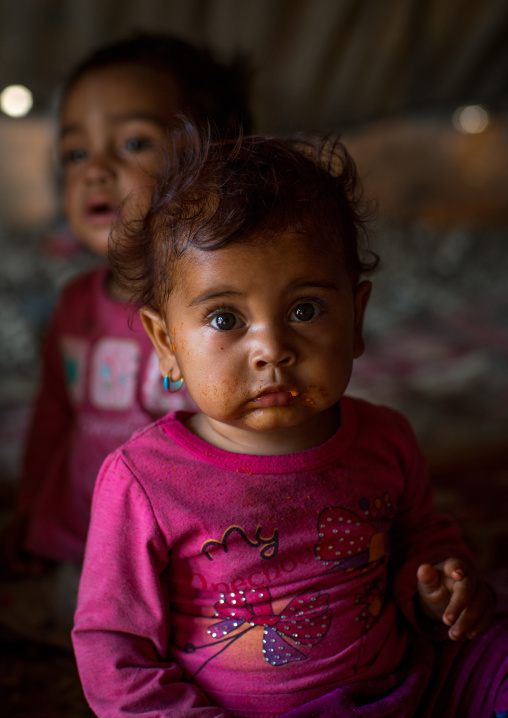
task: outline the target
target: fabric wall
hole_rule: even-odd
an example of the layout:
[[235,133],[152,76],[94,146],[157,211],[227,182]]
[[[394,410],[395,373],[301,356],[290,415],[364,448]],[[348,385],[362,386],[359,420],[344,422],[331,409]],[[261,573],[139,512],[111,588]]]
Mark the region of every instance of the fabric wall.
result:
[[412,112],[445,111],[462,103],[481,102],[495,111],[508,106],[508,3],[504,0],[1,0],[0,5],[0,87],[19,81],[34,89],[38,111],[47,111],[56,85],[76,61],[94,47],[137,29],[168,31],[213,48],[225,60],[238,51],[247,53],[256,72],[254,103],[261,131],[288,131],[298,129],[340,129],[345,125],[388,115]]

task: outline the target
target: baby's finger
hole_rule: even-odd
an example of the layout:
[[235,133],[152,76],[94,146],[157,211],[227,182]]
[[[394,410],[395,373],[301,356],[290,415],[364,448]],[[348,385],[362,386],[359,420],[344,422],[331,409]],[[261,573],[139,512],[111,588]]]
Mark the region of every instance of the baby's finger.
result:
[[435,619],[440,620],[444,611],[448,604],[450,595],[448,591],[441,581],[441,576],[432,564],[423,564],[418,568],[417,575],[417,588],[420,600],[420,604],[425,614],[430,617]]
[[477,590],[470,603],[461,614],[449,632],[450,637],[454,640],[459,640],[467,636],[471,639],[484,632],[489,625],[494,615],[496,605],[494,596],[487,584],[480,583]]
[[463,612],[469,605],[472,601],[476,590],[476,584],[468,579],[464,578],[463,580],[454,582],[451,592],[450,600],[443,613],[443,622],[450,627],[456,623]]
[[422,594],[426,595],[433,594],[441,588],[441,583],[439,574],[435,567],[428,563],[420,565],[417,571],[418,591]]
[[468,574],[467,566],[462,560],[455,558],[450,558],[435,567],[442,571],[445,581],[449,586],[450,578],[452,582],[459,581],[457,582],[463,581]]

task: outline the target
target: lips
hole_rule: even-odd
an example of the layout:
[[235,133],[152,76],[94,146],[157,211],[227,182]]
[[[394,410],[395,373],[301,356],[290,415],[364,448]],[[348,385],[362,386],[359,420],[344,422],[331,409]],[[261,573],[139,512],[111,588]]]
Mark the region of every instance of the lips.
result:
[[273,386],[266,388],[262,391],[254,398],[254,402],[258,405],[266,407],[279,406],[285,406],[291,404],[301,393],[293,388],[282,386]]
[[116,216],[117,212],[117,206],[115,202],[108,197],[104,197],[100,196],[88,201],[85,206],[85,216],[88,221],[93,224],[108,224],[112,222]]

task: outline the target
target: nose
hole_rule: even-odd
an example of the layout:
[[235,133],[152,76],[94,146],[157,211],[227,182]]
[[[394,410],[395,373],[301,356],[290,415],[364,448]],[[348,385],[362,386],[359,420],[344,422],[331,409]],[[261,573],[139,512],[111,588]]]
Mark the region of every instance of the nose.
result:
[[115,166],[114,159],[105,152],[97,153],[90,156],[87,163],[85,175],[86,181],[89,183],[102,183],[107,181],[113,177],[115,173]]
[[297,361],[297,352],[296,348],[291,340],[290,331],[283,328],[271,325],[266,325],[256,330],[250,360],[252,367],[257,370],[261,370],[267,367],[277,367],[279,368],[292,366]]

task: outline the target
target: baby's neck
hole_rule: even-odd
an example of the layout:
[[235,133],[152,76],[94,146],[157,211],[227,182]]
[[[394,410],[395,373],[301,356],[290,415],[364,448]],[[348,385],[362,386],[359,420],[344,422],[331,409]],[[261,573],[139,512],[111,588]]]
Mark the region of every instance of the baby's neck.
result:
[[185,422],[186,427],[195,434],[205,441],[221,449],[235,453],[255,455],[279,455],[299,452],[315,447],[329,440],[336,432],[340,426],[340,408],[338,404],[299,426],[263,432],[230,425],[226,425],[214,420],[202,413],[195,414]]

